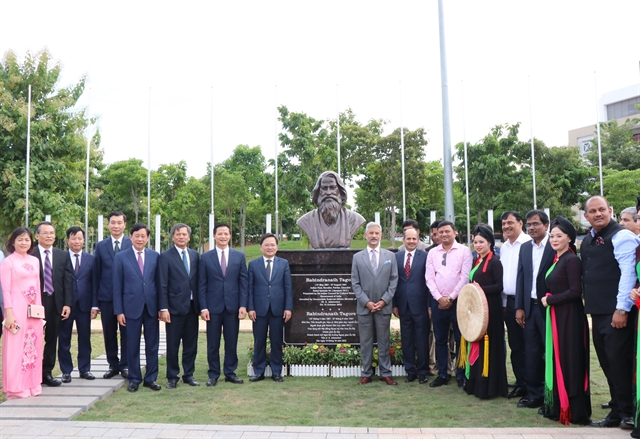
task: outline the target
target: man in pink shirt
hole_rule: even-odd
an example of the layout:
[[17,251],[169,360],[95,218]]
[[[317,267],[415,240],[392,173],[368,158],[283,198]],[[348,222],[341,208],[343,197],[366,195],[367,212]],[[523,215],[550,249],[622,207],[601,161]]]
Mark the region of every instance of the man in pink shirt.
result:
[[[438,377],[431,383],[429,387],[439,387],[448,383],[451,377],[448,371],[448,349],[449,327],[453,328],[456,345],[456,352],[459,352],[460,334],[457,322],[456,309],[456,299],[462,287],[469,282],[469,273],[472,267],[472,254],[469,248],[456,242],[457,233],[454,224],[449,221],[442,221],[438,226],[438,235],[442,243],[429,251],[426,264],[426,280],[433,299],[431,303],[433,328],[436,344],[436,356],[438,368]],[[457,369],[456,376],[459,388],[464,385],[464,369]]]

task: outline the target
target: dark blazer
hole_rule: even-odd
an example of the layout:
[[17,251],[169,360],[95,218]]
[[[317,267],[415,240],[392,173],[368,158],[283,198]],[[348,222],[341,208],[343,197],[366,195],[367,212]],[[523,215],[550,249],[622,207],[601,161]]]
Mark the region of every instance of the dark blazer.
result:
[[127,317],[136,319],[141,317],[145,304],[151,316],[157,316],[158,308],[157,304],[156,271],[159,255],[156,251],[149,249],[144,249],[144,276],[141,272],[134,252],[131,248],[125,251],[120,251],[115,257],[113,263],[113,306],[115,315],[123,314]]
[[[531,240],[522,244],[520,248],[516,283],[515,308],[525,310],[525,317],[529,317],[531,309],[531,291],[533,276],[533,264],[532,255],[533,241]],[[553,263],[555,252],[552,248],[549,239],[543,252],[540,266],[536,280],[536,294],[539,300],[545,296],[548,290],[545,279],[545,275]]]
[[274,257],[271,275],[271,280],[267,279],[264,257],[260,257],[250,262],[248,271],[249,283],[248,302],[247,311],[255,311],[258,317],[265,317],[270,307],[272,314],[277,316],[283,315],[285,310],[293,311],[293,299],[290,267],[288,261],[278,257]]
[[[93,288],[94,294],[92,306],[98,308],[98,301],[113,301],[113,263],[115,255],[113,248],[113,242],[110,236],[100,241],[96,246],[93,274]],[[129,237],[123,235],[121,239],[120,251],[131,249],[132,245]]]
[[247,307],[248,279],[245,255],[241,252],[229,248],[229,260],[227,264],[226,275],[223,277],[215,246],[211,251],[207,252],[201,256],[198,271],[198,297],[200,309],[198,311],[205,309],[214,314],[219,314],[226,310],[230,313],[237,313],[240,307]]
[[414,254],[409,278],[405,276],[404,260],[406,252],[404,250],[397,252],[395,256],[398,266],[398,281],[396,291],[393,300],[393,306],[397,307],[400,315],[410,313],[416,315],[426,313],[428,314],[428,307],[430,295],[425,279],[427,252],[417,249]]
[[[62,307],[67,306],[72,307],[72,293],[73,287],[71,261],[68,252],[52,247],[52,261],[53,269],[52,276],[54,291],[53,295],[58,313],[62,313]],[[40,276],[41,294],[44,294],[44,280],[43,263],[38,245],[33,249],[31,254],[39,260],[40,264]]]
[[72,270],[73,288],[72,303],[75,307],[76,301],[81,312],[90,312],[93,304],[93,276],[92,274],[95,257],[83,251],[82,252],[79,273],[76,275],[73,267],[76,261],[72,261]]
[[198,275],[199,255],[194,249],[188,249],[190,271],[188,274],[185,267],[180,252],[173,246],[161,254],[158,260],[157,279],[159,310],[168,309],[169,313],[173,315],[187,315],[190,309],[191,299],[192,294],[196,311],[200,312],[198,297]]

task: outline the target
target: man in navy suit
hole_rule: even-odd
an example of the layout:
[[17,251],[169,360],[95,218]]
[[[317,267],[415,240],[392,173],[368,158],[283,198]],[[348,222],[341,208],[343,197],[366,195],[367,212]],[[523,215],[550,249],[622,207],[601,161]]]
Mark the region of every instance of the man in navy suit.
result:
[[393,314],[400,319],[402,348],[404,365],[407,373],[406,384],[418,379],[420,384],[427,383],[429,368],[429,339],[431,323],[429,316],[429,292],[425,281],[427,252],[416,249],[420,241],[418,231],[413,228],[408,228],[403,233],[403,242],[405,250],[397,252],[395,256],[398,266],[398,281],[396,291],[393,300]]
[[266,343],[268,330],[271,343],[271,350],[270,365],[272,369],[272,379],[276,382],[282,382],[282,349],[284,324],[290,320],[293,308],[293,298],[290,268],[287,260],[275,256],[278,249],[278,241],[275,235],[268,233],[262,236],[260,246],[263,256],[250,262],[248,271],[249,279],[248,310],[249,316],[253,323],[254,345],[253,365],[255,374],[249,381],[254,382],[263,380],[266,366]]
[[71,312],[68,319],[62,320],[59,334],[58,357],[62,374],[62,383],[71,383],[71,373],[73,369],[73,363],[70,351],[73,323],[76,324],[78,343],[78,352],[77,357],[79,374],[80,378],[91,380],[96,379],[90,371],[91,363],[91,323],[92,315],[91,308],[93,299],[92,276],[94,257],[82,250],[84,246],[84,231],[81,227],[73,226],[66,231],[67,240],[72,266],[72,278],[73,282]]
[[542,406],[544,398],[545,348],[545,310],[539,299],[545,296],[548,289],[545,279],[547,271],[553,263],[555,252],[550,245],[548,235],[549,219],[545,211],[533,210],[525,214],[527,231],[531,239],[521,244],[518,258],[515,301],[516,312],[515,317],[516,323],[524,329],[524,350],[526,362],[525,374],[526,380],[527,396],[521,398],[517,406],[521,408],[537,408]]
[[246,318],[246,312],[248,288],[246,261],[244,254],[234,250],[229,247],[231,236],[230,228],[227,224],[219,223],[214,228],[215,248],[201,256],[198,270],[199,286],[199,303],[202,319],[207,322],[207,358],[209,368],[207,386],[211,387],[216,385],[220,374],[220,357],[219,353],[221,334],[224,334],[225,347],[224,364],[225,381],[237,384],[243,384],[242,380],[238,378],[235,372],[238,364],[237,347],[239,328],[239,320]]
[[120,325],[126,327],[128,334],[126,348],[129,370],[129,392],[137,392],[139,384],[143,381],[140,364],[140,339],[143,326],[144,331],[146,362],[146,368],[143,386],[155,391],[160,390],[161,386],[156,383],[158,372],[159,326],[159,315],[157,303],[156,272],[159,255],[156,251],[145,248],[149,239],[150,231],[146,224],[138,223],[131,228],[130,235],[132,243],[132,248],[118,253],[114,259],[113,272],[113,308]]
[[198,382],[193,377],[197,352],[197,344],[199,328],[198,279],[199,256],[197,252],[187,247],[190,240],[191,229],[187,224],[179,223],[173,226],[171,230],[172,239],[175,245],[160,255],[158,263],[158,297],[161,320],[165,322],[167,351],[167,367],[166,376],[168,381],[167,389],[176,389],[180,371],[178,354],[181,342],[183,346],[182,357],[183,381],[191,386],[199,386]]
[[[109,369],[102,377],[108,379],[121,373],[123,378],[128,378],[126,346],[126,330],[124,326],[119,326],[113,307],[113,264],[115,255],[124,250],[131,249],[131,240],[124,233],[126,226],[126,215],[121,212],[111,212],[108,217],[108,226],[111,236],[99,242],[96,246],[93,274],[93,288],[94,294],[92,312],[92,317],[100,311],[106,353]],[[120,359],[118,355],[118,329],[120,333]]]

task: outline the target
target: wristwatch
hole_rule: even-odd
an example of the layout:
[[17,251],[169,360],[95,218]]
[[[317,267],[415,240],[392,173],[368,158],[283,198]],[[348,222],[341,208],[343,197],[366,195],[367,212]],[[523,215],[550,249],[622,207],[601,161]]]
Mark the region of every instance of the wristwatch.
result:
[[448,300],[451,304],[454,300],[452,297],[448,296]]
[[623,316],[627,314],[627,311],[623,309],[618,309],[615,311],[617,311],[619,315]]

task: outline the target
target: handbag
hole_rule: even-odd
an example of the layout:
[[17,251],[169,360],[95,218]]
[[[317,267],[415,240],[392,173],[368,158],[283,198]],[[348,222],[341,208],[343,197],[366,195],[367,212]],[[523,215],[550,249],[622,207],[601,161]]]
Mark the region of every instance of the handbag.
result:
[[28,308],[28,317],[31,318],[44,319],[45,317],[45,313],[44,306],[40,305],[31,304]]

